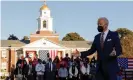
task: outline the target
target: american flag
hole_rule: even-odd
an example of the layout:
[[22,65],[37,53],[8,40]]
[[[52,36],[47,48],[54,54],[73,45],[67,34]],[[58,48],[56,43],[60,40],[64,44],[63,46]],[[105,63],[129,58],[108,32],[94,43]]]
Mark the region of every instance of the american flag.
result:
[[58,54],[58,51],[56,50],[49,50],[50,59],[51,57],[53,61],[54,59]]
[[118,63],[123,67],[126,69],[133,69],[133,58],[118,58]]
[[53,61],[54,59],[58,54],[58,50],[39,50],[39,57],[42,61],[43,60],[47,61],[47,53],[48,55],[48,52],[50,57]]

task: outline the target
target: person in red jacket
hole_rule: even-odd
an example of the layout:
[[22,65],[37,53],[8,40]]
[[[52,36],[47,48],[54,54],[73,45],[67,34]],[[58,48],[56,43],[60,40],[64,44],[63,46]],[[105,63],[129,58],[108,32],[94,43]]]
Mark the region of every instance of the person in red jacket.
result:
[[36,80],[36,73],[35,68],[38,63],[38,59],[36,58],[35,57],[32,63],[33,69],[33,76],[34,78],[32,79]]
[[56,80],[58,79],[58,71],[60,67],[60,61],[58,56],[56,56],[53,62],[55,64],[56,68]]
[[66,59],[61,59],[63,60],[59,63],[62,64],[63,64],[66,69],[68,66],[66,61],[64,60]]
[[57,71],[60,67],[60,61],[58,56],[57,55],[53,62],[55,63]]

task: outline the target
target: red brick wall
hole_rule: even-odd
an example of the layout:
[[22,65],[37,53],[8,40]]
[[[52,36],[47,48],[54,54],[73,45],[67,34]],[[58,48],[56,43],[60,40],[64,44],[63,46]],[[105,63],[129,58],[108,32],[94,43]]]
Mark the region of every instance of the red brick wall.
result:
[[[31,34],[30,38],[30,42],[32,42],[38,40],[42,38],[46,38],[51,41],[57,43],[59,42],[59,35],[57,34],[52,33],[54,32],[46,31],[38,31],[37,34]],[[36,36],[38,37],[33,37]],[[47,37],[48,35],[49,37]],[[50,37],[50,36],[51,36],[52,37]]]

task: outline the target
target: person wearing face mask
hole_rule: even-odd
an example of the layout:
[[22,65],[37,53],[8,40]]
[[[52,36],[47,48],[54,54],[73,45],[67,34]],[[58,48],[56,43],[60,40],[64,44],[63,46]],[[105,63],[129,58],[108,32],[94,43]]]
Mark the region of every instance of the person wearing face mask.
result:
[[23,77],[22,72],[21,64],[19,62],[16,66],[15,72],[15,76],[16,80],[22,80]]
[[28,73],[27,80],[33,80],[33,70],[32,61],[29,61],[28,68]]
[[92,68],[92,66],[96,67],[96,61],[94,56],[93,59],[92,57],[90,64]]
[[70,80],[77,80],[78,78],[77,79],[78,75],[78,70],[75,63],[72,63],[72,65],[69,69],[69,76]]
[[33,61],[32,61],[33,73],[33,80],[37,80],[36,77],[37,77],[35,68],[38,63],[38,58],[34,57]]
[[66,79],[68,75],[67,67],[66,69],[65,67],[62,63],[60,66],[59,72],[58,70],[58,75],[60,80],[66,80]]
[[26,60],[24,59],[23,63],[22,72],[23,76],[23,80],[25,80],[27,78],[28,74],[28,66]]
[[119,37],[117,32],[113,31],[110,31],[108,28],[109,22],[107,18],[103,17],[102,17],[98,19],[97,25],[98,25],[97,29],[99,33],[94,37],[94,40],[90,49],[86,51],[81,52],[77,51],[74,52],[74,56],[80,56],[81,58],[85,58],[85,57],[94,53],[97,51],[97,59],[96,74],[96,80],[117,80],[117,73],[119,70],[117,59],[118,56],[122,54],[122,48],[121,46]]
[[37,79],[39,80],[43,80],[44,76],[43,77],[44,73],[45,69],[44,71],[45,68],[44,65],[43,65],[41,60],[39,58],[38,63],[35,68],[35,69],[37,73]]
[[46,63],[45,68],[45,73],[46,71],[45,77],[46,79],[44,80],[55,80],[56,78],[56,65],[53,63],[51,58],[50,57],[48,63]]
[[94,56],[91,60],[90,65],[90,72],[91,76],[90,76],[92,80],[93,78],[95,80],[96,70],[96,63],[95,58]]
[[90,67],[88,58],[84,58],[80,69],[81,71],[81,80],[91,80],[89,79],[90,71]]

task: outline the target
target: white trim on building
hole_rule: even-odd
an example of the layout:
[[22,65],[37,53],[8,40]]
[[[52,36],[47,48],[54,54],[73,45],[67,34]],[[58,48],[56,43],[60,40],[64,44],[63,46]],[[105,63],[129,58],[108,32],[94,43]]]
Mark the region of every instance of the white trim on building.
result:
[[29,37],[43,37],[41,38],[48,37],[46,38],[51,37],[60,37],[58,36],[40,36],[32,35]]

